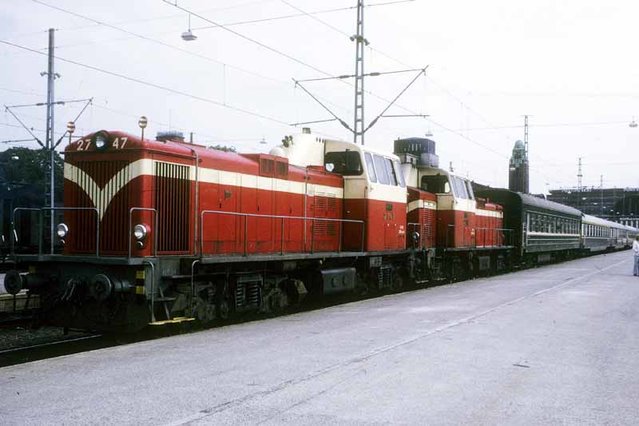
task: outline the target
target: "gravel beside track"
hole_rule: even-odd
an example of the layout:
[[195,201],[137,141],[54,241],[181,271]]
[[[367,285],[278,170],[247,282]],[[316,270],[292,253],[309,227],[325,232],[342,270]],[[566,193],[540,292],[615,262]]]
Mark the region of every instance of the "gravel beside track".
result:
[[89,335],[87,332],[71,331],[65,336],[62,328],[58,327],[42,327],[37,329],[33,329],[21,327],[6,329],[0,329],[0,351],[22,347],[44,344],[65,340],[72,339],[77,337]]

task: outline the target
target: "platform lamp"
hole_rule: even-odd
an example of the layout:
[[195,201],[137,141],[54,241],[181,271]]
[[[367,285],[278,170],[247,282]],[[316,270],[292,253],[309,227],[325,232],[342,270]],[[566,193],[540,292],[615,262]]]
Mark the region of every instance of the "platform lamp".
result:
[[67,124],[67,131],[69,135],[69,144],[71,144],[72,133],[73,134],[75,130],[75,124],[73,121],[69,121]]
[[141,140],[144,141],[144,129],[147,127],[148,121],[146,116],[141,116],[138,122],[138,124],[141,129]]
[[197,39],[197,36],[192,33],[191,26],[191,14],[189,14],[188,24],[188,30],[184,32],[181,34],[181,38],[185,41],[193,41]]

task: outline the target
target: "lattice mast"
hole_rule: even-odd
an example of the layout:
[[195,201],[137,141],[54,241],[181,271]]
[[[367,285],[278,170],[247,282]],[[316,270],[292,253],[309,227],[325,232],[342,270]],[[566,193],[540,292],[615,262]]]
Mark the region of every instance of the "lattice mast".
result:
[[356,42],[355,77],[355,94],[354,117],[354,143],[364,145],[364,57],[364,47],[368,43],[364,37],[364,4],[363,0],[358,0],[357,7],[357,17],[356,34],[350,38]]
[[[54,82],[57,75],[54,70],[54,29],[49,29],[48,61],[47,82],[47,102],[46,125],[46,148],[49,152],[50,157],[49,164],[48,194],[45,193],[45,198],[44,207],[48,206],[52,209],[55,208],[55,168],[54,123]],[[53,252],[54,238],[54,218],[53,209],[50,212],[50,247]]]

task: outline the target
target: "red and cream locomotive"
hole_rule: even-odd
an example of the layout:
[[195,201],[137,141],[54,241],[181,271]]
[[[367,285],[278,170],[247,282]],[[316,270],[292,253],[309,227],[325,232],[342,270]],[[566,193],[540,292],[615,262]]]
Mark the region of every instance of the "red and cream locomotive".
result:
[[305,129],[302,134],[287,138],[269,154],[236,154],[189,143],[172,134],[150,140],[115,131],[99,131],[69,145],[65,151],[64,179],[64,222],[57,225],[56,234],[63,251],[16,256],[17,265],[28,265],[29,273],[9,272],[4,285],[12,293],[25,289],[40,295],[43,316],[48,322],[69,327],[110,330],[138,329],[146,325],[197,319],[206,322],[247,311],[274,313],[287,306],[333,294],[389,289],[394,290],[439,279],[493,271],[507,264],[510,251],[501,206],[476,199],[468,180],[438,168],[432,140],[415,138],[395,141],[395,155],[346,142],[322,138]]

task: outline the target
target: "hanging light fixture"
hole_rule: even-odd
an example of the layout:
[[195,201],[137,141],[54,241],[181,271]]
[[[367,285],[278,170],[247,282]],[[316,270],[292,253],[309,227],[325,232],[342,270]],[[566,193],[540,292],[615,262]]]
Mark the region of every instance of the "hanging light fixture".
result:
[[190,22],[191,20],[191,16],[189,13],[188,26],[188,30],[184,32],[181,34],[181,38],[185,41],[193,41],[197,39],[197,36],[192,33]]

